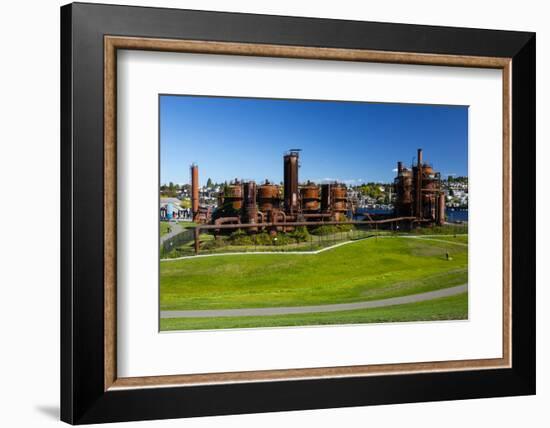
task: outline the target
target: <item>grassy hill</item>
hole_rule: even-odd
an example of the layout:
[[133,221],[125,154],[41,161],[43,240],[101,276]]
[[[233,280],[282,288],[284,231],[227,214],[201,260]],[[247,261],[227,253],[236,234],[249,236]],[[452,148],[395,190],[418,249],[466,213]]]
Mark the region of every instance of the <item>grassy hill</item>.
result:
[[[271,254],[219,255],[160,262],[160,296],[161,310],[187,310],[317,305],[382,299],[425,292],[467,283],[467,270],[468,256],[467,239],[460,236],[456,238],[407,238],[403,237],[373,238],[355,242],[317,254]],[[174,324],[175,320],[163,320],[163,326]],[[451,256],[449,261],[446,257],[446,251]]]

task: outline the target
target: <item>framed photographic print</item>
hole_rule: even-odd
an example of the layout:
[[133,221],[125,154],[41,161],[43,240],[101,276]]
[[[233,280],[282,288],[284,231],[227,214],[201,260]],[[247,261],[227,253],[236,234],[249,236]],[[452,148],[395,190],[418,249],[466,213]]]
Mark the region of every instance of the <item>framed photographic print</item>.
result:
[[75,424],[486,397],[535,394],[535,35],[531,33],[86,4],[76,3],[61,8],[62,93],[62,291],[61,296],[62,420]]
[[[468,200],[467,166],[468,106],[456,106],[228,97],[212,97],[163,94],[159,96],[160,184],[160,331],[372,323],[468,319],[468,236],[467,232]],[[449,173],[438,172],[424,158],[423,149],[412,150],[418,141],[438,152]],[[407,152],[417,155],[413,167],[393,162],[391,158]],[[285,150],[286,146],[297,139],[301,134],[300,148]],[[201,186],[201,171],[209,173]],[[265,143],[263,150],[257,150],[258,140]],[[180,165],[190,164],[189,172]],[[236,176],[255,179],[230,179]]]

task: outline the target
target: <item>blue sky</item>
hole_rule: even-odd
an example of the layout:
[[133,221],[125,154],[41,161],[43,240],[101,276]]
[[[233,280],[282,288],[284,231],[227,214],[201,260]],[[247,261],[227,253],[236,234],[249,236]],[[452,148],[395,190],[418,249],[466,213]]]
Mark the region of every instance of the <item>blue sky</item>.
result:
[[350,184],[373,181],[391,182],[395,176],[396,162],[401,159],[408,166],[416,156],[416,148],[423,148],[425,161],[430,163],[444,175],[467,175],[468,153],[468,108],[464,106],[447,106],[345,102],[160,95],[160,151],[161,183],[189,183],[189,164],[198,163],[201,185],[210,177],[217,183],[235,178],[281,182],[283,174],[282,154],[289,149],[302,148],[299,176],[301,181],[336,180]]

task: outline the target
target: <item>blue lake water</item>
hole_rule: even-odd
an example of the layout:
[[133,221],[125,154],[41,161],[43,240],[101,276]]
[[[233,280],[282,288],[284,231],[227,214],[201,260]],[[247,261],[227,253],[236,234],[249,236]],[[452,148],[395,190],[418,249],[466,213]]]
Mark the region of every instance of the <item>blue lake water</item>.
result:
[[447,208],[446,211],[447,218],[449,222],[462,221],[467,222],[468,220],[468,210],[466,209],[451,209]]

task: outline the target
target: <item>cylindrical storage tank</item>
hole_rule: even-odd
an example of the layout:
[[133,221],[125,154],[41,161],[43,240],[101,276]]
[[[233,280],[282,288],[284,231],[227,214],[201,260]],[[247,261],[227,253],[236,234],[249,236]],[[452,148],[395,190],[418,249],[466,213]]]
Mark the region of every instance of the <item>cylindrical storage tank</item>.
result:
[[413,181],[412,172],[404,168],[400,177],[400,191],[398,194],[398,200],[396,205],[400,208],[398,214],[401,216],[412,216],[413,192]]
[[423,195],[425,200],[430,198],[430,197],[434,195],[434,193],[437,189],[437,183],[435,179],[425,177],[423,180],[422,185]]
[[320,207],[320,194],[319,187],[309,182],[304,186],[300,190],[301,197],[302,203],[302,210],[306,213],[314,213],[319,211]]
[[402,167],[401,163],[399,161],[398,171],[399,171],[398,175],[395,179],[394,184],[396,194],[395,205],[395,212],[397,216],[410,216],[412,194],[411,196],[412,184],[412,176],[410,171]]
[[330,211],[331,207],[331,184],[322,184],[321,187],[321,210],[323,213],[327,213]]
[[413,179],[412,174],[410,170],[404,170],[402,174],[402,204],[412,204]]
[[422,195],[423,217],[434,220],[436,220],[437,210],[437,196],[438,184],[432,167],[428,165],[424,165],[423,171],[422,188]]
[[429,165],[425,164],[423,168],[423,172],[424,176],[429,178],[430,177],[434,175],[434,171],[432,167]]
[[331,210],[335,215],[335,219],[338,221],[342,219],[345,215],[347,208],[347,190],[345,186],[341,184],[335,184],[331,186]]
[[257,223],[258,210],[256,204],[256,185],[254,181],[250,181],[243,184],[243,192],[244,214],[244,222],[253,224]]
[[280,205],[280,190],[278,185],[272,184],[267,181],[258,187],[258,199],[259,209],[266,214],[275,209],[279,209]]
[[225,185],[224,196],[224,205],[229,207],[235,210],[240,210],[242,207],[243,197],[243,193],[242,184],[238,182],[234,182],[226,186]]
[[296,151],[292,151],[285,155],[284,156],[284,198],[285,210],[287,214],[293,214],[298,211],[298,179],[299,153]]

